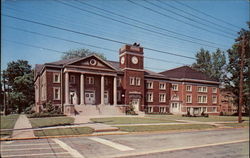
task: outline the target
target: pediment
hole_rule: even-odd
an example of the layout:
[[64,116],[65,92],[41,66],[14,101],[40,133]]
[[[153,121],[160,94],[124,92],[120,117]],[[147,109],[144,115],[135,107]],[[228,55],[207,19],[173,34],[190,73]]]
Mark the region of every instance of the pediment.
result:
[[92,56],[85,57],[75,61],[67,64],[67,65],[76,66],[87,68],[96,68],[94,69],[98,68],[102,69],[117,70],[114,67],[104,60],[99,57],[95,55],[90,55]]

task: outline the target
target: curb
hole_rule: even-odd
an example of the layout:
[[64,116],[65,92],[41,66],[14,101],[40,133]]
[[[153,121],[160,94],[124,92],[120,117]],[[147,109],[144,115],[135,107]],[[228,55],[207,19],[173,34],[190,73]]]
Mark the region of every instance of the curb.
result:
[[96,133],[88,134],[74,135],[58,136],[54,136],[36,137],[32,137],[14,138],[0,138],[0,141],[5,141],[22,140],[26,140],[41,139],[58,138],[62,138],[79,137],[97,136],[114,135],[131,135],[148,134],[155,134],[172,133],[190,132],[207,131],[225,130],[231,129],[235,129],[250,128],[248,127],[226,127],[224,128],[211,128],[200,130],[194,129],[186,130],[177,130],[165,131],[161,131],[143,132],[130,132],[124,133],[126,132],[108,133]]

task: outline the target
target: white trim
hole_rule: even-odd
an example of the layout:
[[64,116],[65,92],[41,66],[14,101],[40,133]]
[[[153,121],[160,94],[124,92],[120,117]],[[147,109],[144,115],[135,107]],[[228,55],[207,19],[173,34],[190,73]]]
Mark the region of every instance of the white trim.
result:
[[[154,98],[153,100],[153,92],[147,92],[146,95],[146,102],[153,102]],[[149,100],[148,94],[149,96],[151,93],[151,99]]]
[[[166,101],[166,93],[159,93],[159,103],[165,103]],[[164,100],[162,102],[161,99],[161,95],[164,95]]]
[[[186,85],[185,90],[188,92],[192,92],[192,85]],[[190,90],[187,90],[187,87],[190,86]]]
[[[172,84],[172,88],[171,86],[172,91],[178,91],[178,84]],[[176,86],[176,89],[173,89],[174,86]]]
[[144,57],[143,54],[139,54],[134,52],[125,51],[118,56],[120,57],[126,55],[124,54],[134,55],[142,57]]
[[[159,82],[159,89],[162,90],[166,90],[166,82]],[[161,84],[164,85],[162,89],[160,85],[161,85]]]
[[[53,83],[60,83],[60,73],[58,72],[53,72]],[[57,75],[58,77],[58,81],[55,80],[55,76]]]
[[122,71],[127,70],[140,71],[144,71],[142,72],[146,71],[144,69],[140,69],[128,68],[124,68],[120,70],[122,70]]
[[[192,103],[192,94],[187,94],[186,97],[186,103],[191,103]],[[188,101],[187,97],[190,96],[190,102],[188,102]]]
[[[153,89],[154,86],[153,85],[154,81],[146,81],[146,89]],[[152,86],[149,87],[148,85],[150,85],[150,82]]]
[[[61,100],[61,99],[60,95],[61,97],[60,93],[61,95],[60,91],[61,91],[60,87],[53,87],[53,100]],[[58,98],[55,97],[56,88],[58,91]]]

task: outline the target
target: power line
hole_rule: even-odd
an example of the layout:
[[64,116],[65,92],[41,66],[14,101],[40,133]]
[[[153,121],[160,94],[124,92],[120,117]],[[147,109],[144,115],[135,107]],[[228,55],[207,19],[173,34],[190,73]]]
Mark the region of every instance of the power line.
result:
[[[56,50],[55,49],[47,48],[35,45],[25,43],[11,40],[5,39],[3,39],[3,41],[10,42],[21,45],[30,47],[35,48],[47,50],[53,52],[63,54],[67,54],[65,52]],[[160,70],[164,70],[166,69],[156,68],[150,67],[146,67],[144,68],[155,69]],[[184,63],[183,65],[185,65]]]
[[190,6],[186,4],[176,0],[173,1],[181,5],[193,10],[206,16],[214,19],[220,22],[222,22],[226,24],[234,27],[238,29],[242,28],[240,27],[235,25],[228,22],[224,20],[213,16],[201,11]]
[[[124,42],[108,38],[95,35],[87,33],[76,31],[74,30],[61,27],[52,25],[39,22],[32,20],[21,18],[18,17],[5,14],[2,14],[3,16],[18,20],[27,22],[48,27],[69,32],[82,35],[98,39],[108,41],[115,43],[123,44],[127,44],[128,43]],[[185,58],[190,59],[196,59],[193,57],[191,57],[183,55],[178,54],[165,51],[159,50],[152,48],[150,48],[144,47],[144,49],[150,50],[161,53]]]
[[208,23],[210,23],[219,27],[230,30],[234,32],[236,31],[232,29],[216,23],[212,21],[208,20],[204,18],[202,18],[194,14],[192,14],[182,9],[181,9],[169,4],[169,3],[164,2],[166,1],[156,0],[158,1],[162,4],[163,4],[172,8],[180,11],[192,16],[196,18],[207,22]]
[[[64,41],[74,43],[81,45],[83,45],[91,47],[105,50],[117,53],[117,51],[112,49],[107,48],[98,46],[85,43],[72,40],[70,40],[56,36],[53,36],[49,35],[36,32],[27,30],[14,27],[10,26],[7,26],[7,28],[16,30],[29,33],[37,35],[44,37],[51,38]],[[176,64],[185,65],[184,63],[176,62],[162,59],[149,57],[145,56],[143,57],[151,60],[160,61],[168,63],[172,63]],[[30,45],[32,47],[36,47],[38,46]],[[22,43],[22,44],[29,45],[29,44]],[[38,47],[39,48],[43,49],[44,48]],[[13,42],[16,43],[18,42]],[[19,42],[18,44],[20,44]]]
[[[207,25],[191,18],[178,13],[171,10],[165,8],[161,6],[154,3],[150,2],[146,0],[142,0],[149,4],[161,9],[169,12],[176,15],[189,20],[196,23],[204,26],[207,27]],[[221,31],[219,32],[223,32],[229,35],[233,36],[235,35],[227,32],[225,32],[224,28],[223,30],[216,28],[215,28],[212,26],[209,27],[213,27],[215,29]]]
[[81,8],[78,7],[67,3],[56,0],[57,2],[70,7],[83,11],[89,13],[105,18],[113,21],[121,23],[127,25],[137,28],[148,31],[149,32],[157,34],[168,37],[174,38],[179,40],[188,42],[197,44],[210,47],[215,48],[219,48],[214,46],[213,46],[205,44],[204,44],[197,42],[189,40],[174,36],[170,35],[160,32],[156,31],[143,27],[133,24],[129,23],[119,20],[113,18],[100,14]]
[[134,18],[130,18],[130,17],[119,14],[112,11],[107,10],[93,5],[87,3],[82,1],[76,0],[80,3],[96,9],[98,9],[111,14],[124,18],[129,19],[129,20],[138,22],[138,23],[153,27],[157,29],[163,30],[174,34],[179,35],[190,38],[197,40],[203,41],[208,43],[213,44],[224,46],[226,45],[223,45],[209,41],[202,39],[198,38],[183,34],[173,31],[166,29],[165,28],[150,24]]
[[192,26],[201,30],[206,31],[213,34],[218,35],[222,35],[220,36],[225,37],[231,39],[232,39],[232,37],[222,34],[208,30],[202,27],[191,24],[179,19],[177,19],[168,15],[155,10],[151,8],[145,6],[134,1],[128,0],[127,1],[129,2],[136,5],[148,10],[149,10],[160,15],[167,17],[179,22],[184,23],[188,25]]

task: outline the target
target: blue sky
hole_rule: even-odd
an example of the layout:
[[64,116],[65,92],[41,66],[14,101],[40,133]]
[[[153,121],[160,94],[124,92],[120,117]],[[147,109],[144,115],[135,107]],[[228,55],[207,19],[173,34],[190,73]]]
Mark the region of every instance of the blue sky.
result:
[[[108,10],[127,17],[142,21],[146,23],[164,29],[159,29],[108,13],[91,7],[76,1],[61,1],[77,7],[91,11],[103,16],[111,18],[134,25],[145,28],[147,30],[114,21],[64,5],[58,1],[48,0],[4,0],[2,3],[2,14],[22,18],[73,30],[116,40],[131,44],[137,41],[143,47],[151,48],[191,57],[194,57],[196,52],[201,48],[214,51],[218,48],[225,50],[231,47],[237,35],[237,31],[241,28],[247,29],[246,23],[249,18],[249,1],[245,0],[216,0],[212,1],[184,0],[173,1],[161,0],[151,0],[150,3],[140,0],[132,0],[132,2],[138,3],[140,6],[134,4],[126,0],[90,0],[80,1],[103,9]],[[55,61],[61,58],[61,53],[49,51],[44,49],[30,47],[11,42],[14,41],[64,52],[72,49],[85,48],[102,53],[110,60],[118,61],[118,51],[122,44],[115,43],[86,36],[30,23],[18,20],[1,15],[2,17],[2,45],[1,50],[2,54],[1,63],[2,69],[6,68],[8,62],[20,59],[27,60],[32,65]],[[143,50],[146,57],[163,59],[170,62],[164,62],[145,58],[145,68],[158,72],[180,66],[192,64],[195,60],[170,55],[148,50]],[[110,51],[46,37],[13,29],[13,27],[75,41],[110,49],[116,51]],[[177,2],[180,2],[214,17],[221,19],[220,21],[195,11]],[[185,36],[175,34],[167,32],[166,30],[177,32]],[[195,41],[202,44],[191,43],[183,40]],[[140,7],[142,5],[155,11],[153,11]],[[198,38],[209,42],[201,41],[194,39]],[[169,36],[173,36],[181,39],[177,39]],[[188,38],[186,36],[192,36],[192,38]],[[194,14],[196,17],[189,15]],[[179,62],[179,64],[171,62]],[[211,42],[216,44],[207,43]]]

